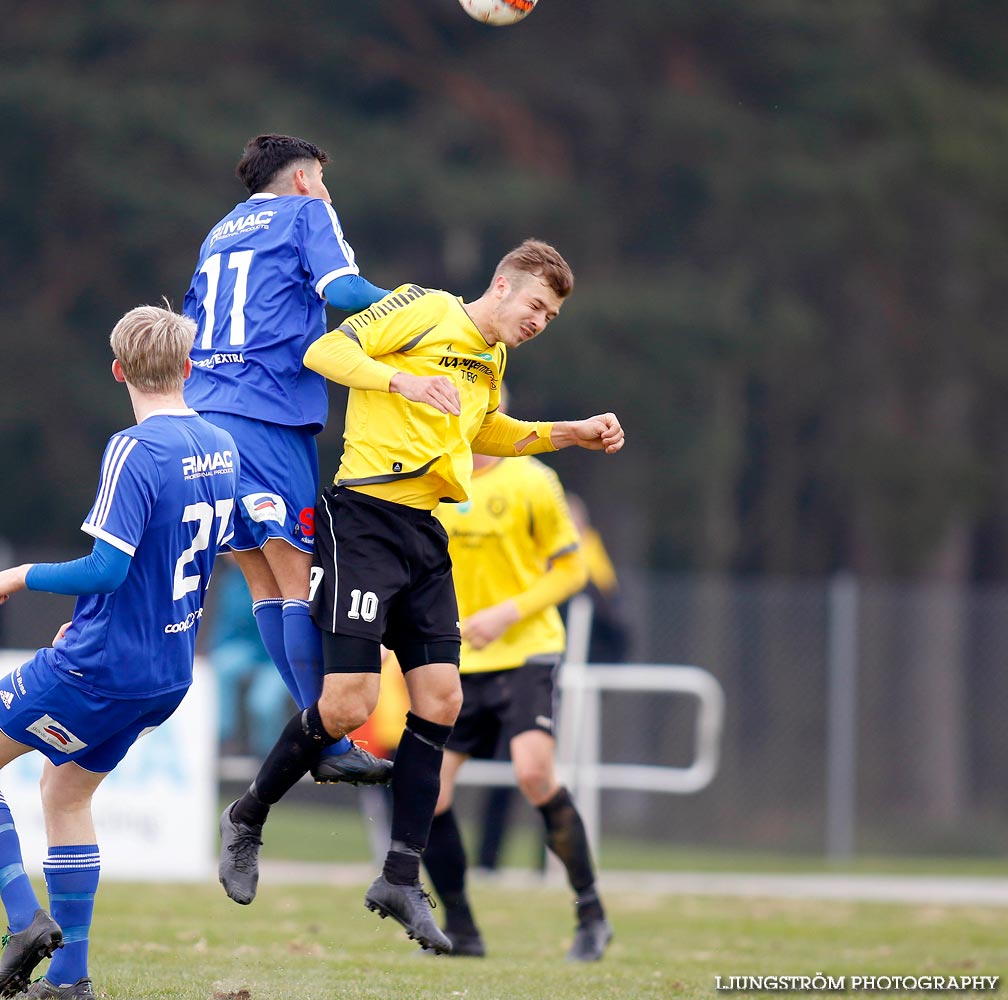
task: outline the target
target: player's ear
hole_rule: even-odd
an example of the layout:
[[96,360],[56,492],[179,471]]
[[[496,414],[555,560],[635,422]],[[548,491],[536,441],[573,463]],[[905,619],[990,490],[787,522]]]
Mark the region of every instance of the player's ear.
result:
[[304,168],[297,168],[292,175],[292,181],[298,194],[307,195],[310,189],[306,179]]
[[190,357],[186,357],[183,366],[182,375],[183,373],[183,379],[186,380],[190,377],[192,369],[192,362]]
[[118,359],[114,359],[111,368],[112,374],[115,380],[121,383],[125,382],[125,374],[121,364]]

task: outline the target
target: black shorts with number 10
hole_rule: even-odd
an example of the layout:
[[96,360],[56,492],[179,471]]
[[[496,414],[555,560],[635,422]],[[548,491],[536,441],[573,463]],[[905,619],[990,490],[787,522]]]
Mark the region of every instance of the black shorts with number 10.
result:
[[431,662],[459,662],[460,635],[458,613],[446,532],[433,513],[376,498],[341,487],[325,487],[316,508],[314,554],[310,603],[313,621],[325,632],[374,640],[395,651],[403,670]]

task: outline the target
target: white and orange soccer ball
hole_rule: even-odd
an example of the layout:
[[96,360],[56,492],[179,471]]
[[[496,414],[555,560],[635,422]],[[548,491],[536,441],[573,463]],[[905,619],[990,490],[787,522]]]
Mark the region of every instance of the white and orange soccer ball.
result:
[[524,19],[534,8],[539,0],[459,0],[461,7],[475,20],[491,25],[498,26],[513,24]]

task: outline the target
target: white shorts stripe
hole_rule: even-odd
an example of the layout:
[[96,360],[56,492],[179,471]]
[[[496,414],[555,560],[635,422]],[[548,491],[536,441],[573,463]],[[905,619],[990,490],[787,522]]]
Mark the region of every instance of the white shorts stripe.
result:
[[[333,599],[332,604],[332,618],[330,632],[336,633],[338,581],[338,573],[336,551],[336,539],[333,519],[329,504],[329,499],[324,492],[320,498],[325,508],[331,542],[332,560],[332,571],[333,575],[332,586]],[[323,567],[324,572],[327,567]]]

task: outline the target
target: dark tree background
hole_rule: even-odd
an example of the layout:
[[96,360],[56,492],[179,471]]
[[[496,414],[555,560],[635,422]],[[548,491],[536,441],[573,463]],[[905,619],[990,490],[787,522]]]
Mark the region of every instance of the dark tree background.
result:
[[[331,152],[327,181],[365,276],[388,285],[408,280],[478,296],[498,256],[529,234],[555,242],[576,268],[576,292],[545,338],[513,354],[509,377],[517,416],[564,417],[614,409],[627,427],[627,449],[614,459],[565,452],[553,461],[570,488],[583,495],[620,563],[650,568],[816,575],[836,570],[957,581],[1003,577],[1008,567],[1008,346],[1004,334],[1008,254],[1008,3],[978,0],[854,0],[826,5],[794,0],[545,1],[519,26],[492,30],[470,21],[453,0],[298,3],[103,0],[87,3],[9,4],[0,36],[0,192],[0,328],[3,346],[0,516],[15,544],[82,549],[78,526],[92,499],[101,447],[110,433],[131,421],[126,395],[108,377],[107,331],[125,309],[166,296],[180,306],[203,235],[244,193],[231,171],[247,138],[264,130],[303,134]],[[320,446],[329,472],[338,454],[342,410],[337,402]]]

